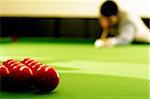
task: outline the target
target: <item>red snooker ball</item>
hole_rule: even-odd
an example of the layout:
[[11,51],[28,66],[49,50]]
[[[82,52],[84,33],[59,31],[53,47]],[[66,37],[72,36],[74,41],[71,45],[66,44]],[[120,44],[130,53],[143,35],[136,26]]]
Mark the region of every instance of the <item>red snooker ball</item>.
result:
[[8,71],[12,71],[13,67],[16,66],[24,66],[22,63],[18,62],[15,60],[6,60],[8,61],[4,61],[3,64],[10,70]]
[[24,64],[26,63],[26,61],[30,60],[30,58],[26,58],[20,61],[20,62]]
[[29,68],[33,68],[31,67],[34,66],[40,63],[41,62],[39,62],[35,60],[33,60],[29,58],[26,58],[22,60],[21,63],[29,67]]
[[27,60],[25,63],[27,66],[35,60],[29,59],[31,60]]
[[1,87],[0,85],[0,90],[6,90],[8,85],[8,81],[9,83],[8,78],[10,73],[7,67],[1,64],[0,65],[0,81]]
[[38,68],[39,68],[47,65],[43,65],[40,63],[38,63],[33,66],[31,68],[35,75],[37,72]]
[[46,65],[41,64],[39,61],[33,60],[29,58],[26,58],[24,59],[20,62],[27,66],[33,71],[34,81],[35,86],[38,90],[43,92],[48,91],[48,92],[53,90],[58,86],[59,82],[59,75],[57,71],[52,67],[49,67]]
[[59,75],[57,71],[52,67],[44,66],[42,66],[38,68],[37,71],[36,75],[35,76],[35,80],[36,86],[39,91],[48,91],[48,92],[53,90],[58,86],[59,82]]
[[14,86],[13,89],[18,90],[29,87],[32,81],[33,77],[33,73],[31,69],[29,67],[25,66],[14,66],[10,73],[10,77],[11,85]]
[[15,61],[17,60],[11,59],[9,59],[5,61],[4,60],[3,65],[4,63],[10,72],[8,79],[8,82],[7,80],[9,87],[9,89],[19,91],[17,90],[21,91],[23,88],[23,90],[28,88],[32,85],[33,77],[33,73],[31,69],[20,62]]
[[3,63],[7,68],[7,66],[13,64],[11,63],[16,63],[17,61],[13,59],[9,59],[3,62]]
[[33,61],[26,66],[31,67],[39,63],[38,61]]
[[0,65],[0,78],[4,78],[8,76],[10,72],[9,71],[7,67],[1,64]]

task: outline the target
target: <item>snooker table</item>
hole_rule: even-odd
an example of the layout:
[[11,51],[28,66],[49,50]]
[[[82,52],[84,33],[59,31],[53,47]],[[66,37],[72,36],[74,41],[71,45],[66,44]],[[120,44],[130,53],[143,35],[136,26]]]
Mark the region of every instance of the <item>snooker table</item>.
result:
[[149,73],[150,67],[149,63],[150,61],[149,57],[150,53],[150,46],[146,44],[135,44],[124,46],[120,46],[113,48],[103,48],[97,49],[93,47],[93,39],[56,38],[20,38],[17,42],[13,42],[9,39],[1,39],[0,44],[0,62],[7,58],[14,58],[18,60],[28,57],[39,60],[45,64],[52,65],[56,68],[60,75],[60,81],[59,85],[53,92],[42,94],[37,94],[31,91],[22,93],[12,92],[3,92],[5,91],[0,92],[0,98],[3,99],[84,99],[82,98],[89,99],[149,99],[150,92],[149,91],[150,85],[149,87],[150,81]]

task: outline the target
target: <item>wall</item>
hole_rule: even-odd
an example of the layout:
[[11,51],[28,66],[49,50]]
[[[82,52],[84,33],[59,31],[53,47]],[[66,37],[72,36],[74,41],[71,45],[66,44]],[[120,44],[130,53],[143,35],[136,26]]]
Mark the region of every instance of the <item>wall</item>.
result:
[[[98,17],[99,14],[98,13],[99,7],[104,0],[0,0],[0,16],[10,16],[29,17],[81,17],[79,18],[84,17],[90,17],[94,18]],[[150,18],[150,10],[149,3],[150,5],[150,0],[116,0],[118,4],[119,4],[121,8],[129,11],[134,14],[137,14],[143,17]]]

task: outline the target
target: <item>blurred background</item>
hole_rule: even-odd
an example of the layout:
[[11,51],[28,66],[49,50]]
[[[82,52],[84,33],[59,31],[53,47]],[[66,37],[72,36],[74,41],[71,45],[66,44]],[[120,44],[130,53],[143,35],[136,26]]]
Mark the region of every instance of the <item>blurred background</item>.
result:
[[[0,11],[1,31],[0,36],[3,37],[17,36],[20,37],[63,37],[82,38],[98,38],[100,35],[101,29],[99,25],[97,20],[99,15],[99,9],[104,0],[0,0]],[[130,13],[139,15],[144,22],[149,28],[150,26],[149,22],[150,20],[150,6],[149,8],[150,1],[148,0],[116,0],[116,1],[120,6],[121,9],[129,11]]]

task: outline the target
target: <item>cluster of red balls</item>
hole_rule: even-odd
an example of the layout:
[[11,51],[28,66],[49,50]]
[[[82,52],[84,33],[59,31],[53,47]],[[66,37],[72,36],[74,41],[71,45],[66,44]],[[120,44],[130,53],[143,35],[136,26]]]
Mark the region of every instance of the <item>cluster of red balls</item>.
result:
[[40,62],[29,58],[26,58],[19,62],[14,59],[9,59],[5,61],[1,64],[0,65],[0,72],[1,88],[15,90],[20,90],[18,91],[30,88],[29,89],[33,88],[38,90],[41,91],[48,91],[48,92],[53,90],[58,86],[59,80],[59,75],[57,71],[56,71],[54,67],[49,67],[51,66],[41,64]]

